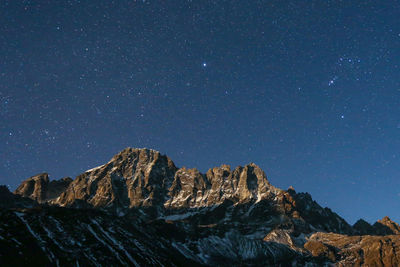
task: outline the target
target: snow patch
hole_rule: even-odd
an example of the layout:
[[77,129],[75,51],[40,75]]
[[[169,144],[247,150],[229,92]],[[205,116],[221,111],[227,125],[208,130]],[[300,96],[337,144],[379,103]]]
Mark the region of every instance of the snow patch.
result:
[[90,225],[87,225],[87,228],[95,238],[105,246],[111,251],[113,255],[117,255],[116,256],[120,262],[124,265],[126,265],[126,263],[122,260],[117,252],[105,241],[99,237]]
[[94,171],[103,167],[104,166],[106,165],[104,164],[102,165],[101,165],[91,169],[85,171],[85,173]]
[[44,244],[46,243],[43,241],[38,233],[34,232],[28,223],[23,217],[24,213],[18,212],[13,212],[17,215],[16,216],[20,218],[20,219],[25,225],[28,230],[37,241],[38,239],[39,244],[41,248],[45,253],[48,252],[50,255],[45,254],[49,257],[49,259],[52,263],[55,259],[54,255],[50,250],[48,251],[46,251]]
[[54,237],[53,233],[47,228],[43,225],[42,226],[42,227],[46,232],[48,236],[53,242],[56,246],[57,246],[62,250],[67,252],[71,252],[71,251],[64,248]]
[[132,257],[125,249],[123,245],[115,239],[108,233],[104,230],[96,220],[92,220],[92,221],[105,236],[116,246],[121,250],[124,252],[127,257],[134,265],[138,267],[140,266]]
[[169,221],[181,220],[186,219],[198,213],[196,212],[188,212],[183,214],[168,215],[170,216],[161,217],[158,219],[171,220]]

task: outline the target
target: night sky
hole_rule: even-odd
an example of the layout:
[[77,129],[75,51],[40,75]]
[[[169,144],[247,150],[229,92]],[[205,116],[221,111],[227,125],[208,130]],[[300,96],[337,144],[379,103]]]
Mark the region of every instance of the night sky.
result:
[[87,169],[103,164],[125,147],[148,147],[168,155],[178,166],[195,167],[204,172],[209,168],[225,163],[233,167],[254,162],[262,168],[273,185],[286,190],[291,184],[299,192],[308,192],[323,206],[328,206],[352,224],[360,217],[372,223],[386,215],[400,223],[400,1],[315,1],[105,1],[4,1],[0,2],[0,184],[7,184],[13,191],[22,180],[46,170],[54,180],[67,176],[74,177]]

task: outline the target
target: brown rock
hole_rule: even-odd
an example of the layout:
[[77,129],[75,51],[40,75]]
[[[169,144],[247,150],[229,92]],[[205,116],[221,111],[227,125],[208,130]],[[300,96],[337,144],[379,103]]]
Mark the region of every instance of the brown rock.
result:
[[49,177],[47,173],[43,173],[31,177],[26,180],[16,189],[14,193],[23,197],[27,197],[37,201],[37,202],[42,203],[57,198],[69,185],[72,181],[72,179],[68,177],[64,178],[60,180],[49,181]]
[[206,205],[207,195],[208,194],[207,189],[209,186],[205,177],[196,169],[187,169],[183,167],[176,172],[174,180],[170,189],[169,190],[169,195],[172,197],[165,203],[165,207],[171,207],[175,208],[184,207],[191,207],[202,206]]
[[264,172],[256,164],[252,163],[243,167],[238,167],[232,172],[229,165],[223,165],[211,169],[204,175],[195,169],[189,169],[183,168],[178,170],[174,178],[174,181],[169,191],[169,195],[170,199],[165,203],[165,207],[197,207],[217,205],[227,200],[233,201],[235,203],[245,203],[251,201],[259,201],[265,198],[274,192],[280,191],[269,183]]
[[312,256],[315,257],[322,259],[327,259],[332,262],[336,262],[336,257],[335,252],[332,248],[319,241],[313,240],[311,240],[306,243],[305,242],[304,248],[311,252]]
[[[334,251],[337,259],[336,264],[339,266],[399,266],[400,262],[400,237],[395,235],[381,236],[349,236],[331,233],[317,233],[312,235],[304,246],[313,255],[318,256],[327,255],[326,253],[330,251]],[[329,249],[330,247],[334,249]]]
[[380,220],[377,221],[373,226],[375,230],[376,234],[382,235],[395,234],[400,234],[400,225],[393,221],[387,216],[386,216]]
[[73,204],[78,200],[86,202],[93,206],[98,207],[118,206],[127,207],[161,205],[165,202],[168,188],[172,185],[173,178],[176,171],[176,167],[170,159],[156,151],[147,149],[143,149],[127,148],[122,151],[113,157],[108,163],[87,171],[76,178],[70,185],[66,191],[62,193],[57,203],[62,206],[68,206]]
[[42,173],[37,175],[36,175],[29,178],[23,182],[21,184],[15,191],[14,193],[22,196],[23,197],[28,197],[37,201],[40,203],[44,202],[46,199],[46,195],[47,189],[49,182],[49,178],[47,173]]

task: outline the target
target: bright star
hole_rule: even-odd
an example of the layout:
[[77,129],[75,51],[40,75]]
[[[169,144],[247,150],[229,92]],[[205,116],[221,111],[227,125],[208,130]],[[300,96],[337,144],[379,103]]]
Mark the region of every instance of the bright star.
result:
[[202,66],[205,67],[207,66],[207,63],[205,62],[203,62]]
[[328,82],[328,86],[332,86],[334,83],[335,85],[335,83],[338,78],[338,76],[335,76]]

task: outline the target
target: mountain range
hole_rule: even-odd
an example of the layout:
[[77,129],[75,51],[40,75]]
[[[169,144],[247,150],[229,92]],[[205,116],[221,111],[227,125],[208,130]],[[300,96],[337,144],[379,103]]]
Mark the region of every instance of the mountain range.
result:
[[361,219],[352,226],[330,209],[322,207],[307,193],[297,193],[293,187],[283,190],[271,185],[262,169],[253,163],[233,169],[227,165],[211,168],[204,174],[195,169],[178,168],[171,159],[157,151],[149,149],[126,148],[105,164],[86,171],[73,179],[68,177],[57,180],[50,180],[46,172],[27,178],[13,193],[5,186],[0,186],[0,266],[38,265],[43,266],[262,266],[400,266],[400,226],[386,216],[372,225]]

